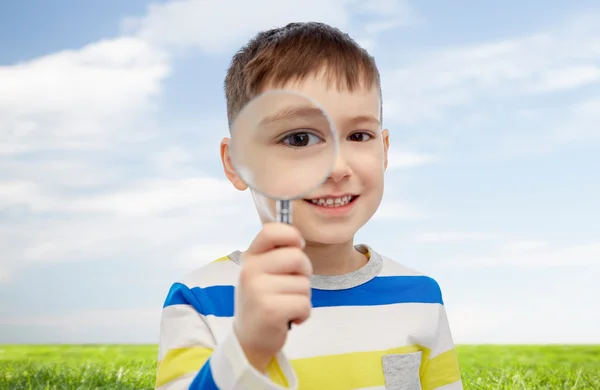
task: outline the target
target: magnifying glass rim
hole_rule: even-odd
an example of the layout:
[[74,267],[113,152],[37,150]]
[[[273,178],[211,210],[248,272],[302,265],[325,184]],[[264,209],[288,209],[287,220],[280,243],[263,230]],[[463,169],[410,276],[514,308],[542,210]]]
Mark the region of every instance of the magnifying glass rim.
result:
[[337,130],[329,115],[322,105],[313,98],[305,94],[298,91],[286,89],[271,89],[256,96],[245,105],[239,113],[231,128],[233,131],[233,127],[246,108],[255,100],[271,94],[292,94],[301,97],[314,104],[314,106],[322,111],[329,125],[334,142],[333,149],[334,147],[331,165],[321,181],[315,186],[300,194],[287,197],[279,197],[268,194],[260,190],[246,181],[243,176],[239,173],[240,170],[235,158],[236,153],[234,153],[235,147],[235,133],[231,132],[230,151],[231,149],[230,159],[236,172],[242,181],[254,192],[273,200],[293,200],[302,198],[307,194],[314,190],[327,180],[333,169],[336,161],[339,147],[338,142]]

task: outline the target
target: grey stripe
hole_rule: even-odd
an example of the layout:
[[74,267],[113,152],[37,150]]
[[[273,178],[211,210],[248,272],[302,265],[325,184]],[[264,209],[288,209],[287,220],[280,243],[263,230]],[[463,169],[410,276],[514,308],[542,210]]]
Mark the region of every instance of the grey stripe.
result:
[[[381,256],[366,245],[355,245],[356,249],[363,254],[370,253],[370,260],[362,267],[357,270],[346,274],[330,276],[320,275],[313,275],[311,278],[311,286],[316,289],[327,290],[334,290],[349,289],[365,283],[376,277],[381,271],[383,267],[383,261]],[[237,264],[240,265],[241,251],[235,251],[227,256]]]

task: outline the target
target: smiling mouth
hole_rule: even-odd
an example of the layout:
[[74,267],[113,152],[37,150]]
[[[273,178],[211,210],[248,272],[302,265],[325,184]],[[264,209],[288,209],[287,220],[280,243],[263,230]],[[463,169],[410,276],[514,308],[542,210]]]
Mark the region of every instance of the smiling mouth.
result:
[[342,207],[347,205],[355,201],[359,197],[354,195],[345,195],[340,197],[328,197],[309,199],[305,199],[305,201],[314,205],[322,207],[333,208]]

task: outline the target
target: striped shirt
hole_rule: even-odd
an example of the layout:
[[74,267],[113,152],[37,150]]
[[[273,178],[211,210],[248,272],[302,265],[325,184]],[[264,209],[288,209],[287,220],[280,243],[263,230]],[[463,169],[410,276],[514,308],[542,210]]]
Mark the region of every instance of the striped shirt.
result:
[[313,389],[336,390],[356,389],[453,390],[462,389],[461,375],[439,285],[435,280],[383,256],[363,244],[356,247],[370,259],[363,267],[349,274],[334,276],[313,275],[311,280],[313,309],[308,320],[290,331],[284,349],[275,356],[264,373],[260,373],[248,363],[233,331],[234,289],[239,276],[241,255],[239,251],[217,260],[189,274],[171,287],[162,311],[156,388],[161,390],[190,389],[252,390],[257,389]]

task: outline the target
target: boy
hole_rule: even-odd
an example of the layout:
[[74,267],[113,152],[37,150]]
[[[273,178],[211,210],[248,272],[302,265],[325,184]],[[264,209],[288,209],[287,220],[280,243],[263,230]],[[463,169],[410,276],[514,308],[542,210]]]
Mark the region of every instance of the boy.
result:
[[[225,81],[228,116],[230,127],[244,105],[260,92],[275,88],[293,89],[316,99],[329,114],[336,126],[340,141],[338,161],[326,182],[307,199],[294,202],[294,226],[274,223],[258,208],[263,227],[245,253],[235,252],[199,269],[172,286],[165,303],[162,316],[156,388],[161,389],[341,389],[462,389],[461,377],[439,286],[434,280],[382,256],[366,245],[354,245],[353,236],[374,214],[382,199],[389,141],[388,130],[381,130],[381,90],[378,70],[373,59],[345,33],[321,23],[293,23],[283,27],[260,33],[234,56]],[[221,156],[226,176],[237,190],[247,190],[246,186],[233,169],[229,153],[229,138],[221,142]],[[292,318],[296,325],[288,331],[288,323]],[[332,213],[330,207],[341,208]]]

